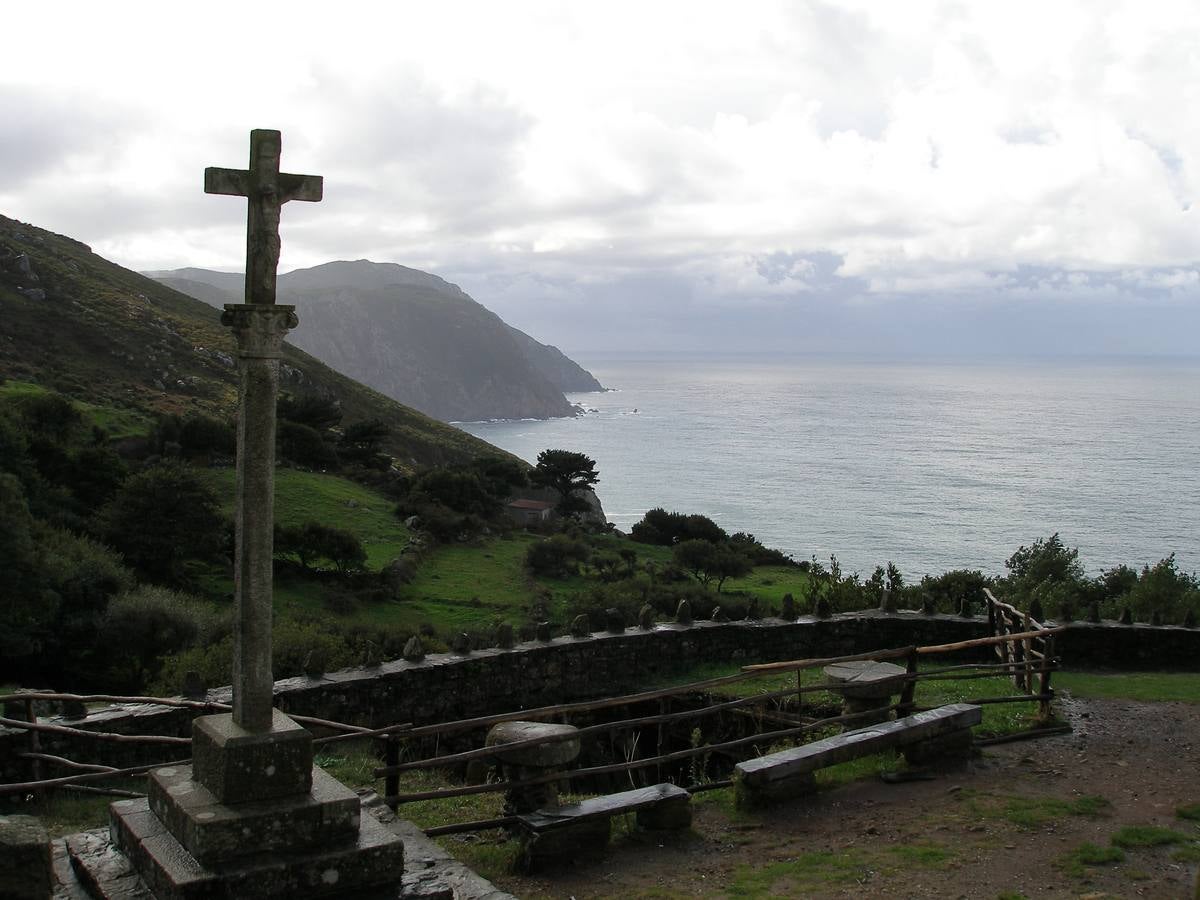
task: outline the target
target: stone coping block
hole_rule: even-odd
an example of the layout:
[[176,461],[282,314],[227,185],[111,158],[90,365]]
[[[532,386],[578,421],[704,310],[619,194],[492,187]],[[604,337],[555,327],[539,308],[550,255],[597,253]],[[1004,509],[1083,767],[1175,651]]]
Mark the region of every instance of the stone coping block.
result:
[[111,806],[111,840],[128,859],[158,900],[266,900],[366,895],[369,889],[401,883],[404,854],[402,839],[372,817],[362,817],[356,838],[333,847],[318,847],[299,852],[278,852],[241,860],[217,868],[205,866],[193,857],[166,829],[144,800],[118,801]]
[[149,774],[148,799],[150,808],[176,840],[201,863],[211,865],[258,853],[278,851],[296,851],[319,845],[330,846],[352,840],[360,822],[359,799],[355,793],[319,768],[312,770],[312,788],[309,794],[231,805],[223,804],[203,785],[193,780],[190,765],[155,769]]
[[16,900],[42,900],[50,896],[52,864],[51,847],[49,836],[39,820],[31,816],[19,815],[0,815],[0,897]]
[[758,785],[811,773],[818,769],[877,752],[886,748],[901,746],[941,736],[956,731],[967,729],[981,721],[983,712],[979,706],[960,703],[914,714],[901,719],[856,730],[738,763],[735,769],[735,779],[750,785]]
[[275,708],[270,729],[259,732],[246,730],[234,722],[231,713],[198,717],[193,722],[193,778],[205,786],[221,804],[237,804],[310,793],[312,784],[313,754],[311,733]]

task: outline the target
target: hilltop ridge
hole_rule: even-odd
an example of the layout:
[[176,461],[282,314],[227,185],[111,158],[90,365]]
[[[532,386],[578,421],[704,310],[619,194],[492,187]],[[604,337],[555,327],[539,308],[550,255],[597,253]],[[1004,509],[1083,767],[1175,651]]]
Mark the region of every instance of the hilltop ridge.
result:
[[[0,377],[34,381],[82,401],[126,410],[149,419],[157,414],[199,412],[231,419],[236,407],[237,385],[233,339],[214,306],[95,255],[85,243],[0,215],[0,318],[5,323],[0,340]],[[379,419],[391,430],[382,447],[403,467],[454,463],[501,452],[485,442],[401,404],[339,372],[289,343],[285,345],[281,369],[281,389],[294,394],[313,394],[337,399],[346,422]]]

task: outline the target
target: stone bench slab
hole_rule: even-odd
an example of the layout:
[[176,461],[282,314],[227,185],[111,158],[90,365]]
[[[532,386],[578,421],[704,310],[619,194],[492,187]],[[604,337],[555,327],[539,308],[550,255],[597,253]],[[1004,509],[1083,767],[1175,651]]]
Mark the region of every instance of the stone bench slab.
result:
[[892,721],[855,730],[739,763],[736,767],[738,777],[750,784],[762,784],[809,774],[815,770],[891,748],[919,742],[964,730],[981,723],[982,708],[968,704],[952,704]]
[[644,788],[584,800],[579,803],[552,810],[542,810],[516,817],[525,828],[535,833],[541,833],[567,827],[589,820],[638,811],[674,801],[686,805],[691,797],[688,791],[676,785],[665,783]]

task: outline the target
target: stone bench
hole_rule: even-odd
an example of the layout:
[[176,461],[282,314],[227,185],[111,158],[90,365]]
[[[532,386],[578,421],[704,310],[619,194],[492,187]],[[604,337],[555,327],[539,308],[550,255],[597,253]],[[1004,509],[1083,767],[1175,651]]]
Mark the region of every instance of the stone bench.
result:
[[892,721],[869,726],[739,763],[735,768],[736,801],[739,806],[756,806],[809,793],[815,788],[814,775],[816,770],[892,748],[901,748],[910,763],[924,764],[940,758],[969,756],[971,745],[971,727],[981,722],[982,708],[968,704],[952,704]]
[[689,791],[675,785],[666,783],[584,800],[578,803],[553,809],[544,809],[516,816],[521,833],[521,850],[519,864],[523,871],[532,871],[547,863],[600,853],[608,843],[612,816],[635,812],[639,826],[652,830],[686,829],[692,821]]

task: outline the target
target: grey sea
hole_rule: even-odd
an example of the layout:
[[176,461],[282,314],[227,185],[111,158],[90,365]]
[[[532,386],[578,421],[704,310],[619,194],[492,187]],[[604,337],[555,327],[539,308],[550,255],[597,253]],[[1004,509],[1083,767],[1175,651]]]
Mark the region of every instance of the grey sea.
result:
[[707,514],[729,531],[747,531],[800,559],[837,557],[845,570],[865,572],[893,560],[909,578],[966,566],[998,574],[1015,548],[1058,531],[1092,574],[1121,563],[1140,566],[1173,553],[1186,572],[1200,567],[1200,359],[942,360],[869,360],[840,357],[781,358],[593,356],[580,359],[610,391],[569,396],[588,410],[576,419],[466,423],[460,427],[531,462],[546,447],[581,451],[596,460],[601,479],[597,489],[610,521],[625,531],[651,507]]

